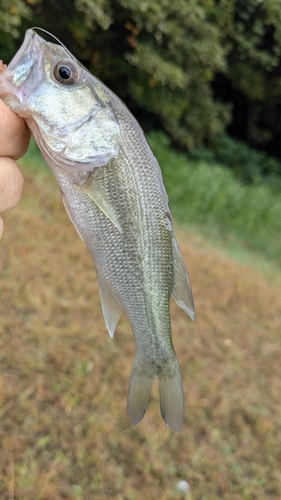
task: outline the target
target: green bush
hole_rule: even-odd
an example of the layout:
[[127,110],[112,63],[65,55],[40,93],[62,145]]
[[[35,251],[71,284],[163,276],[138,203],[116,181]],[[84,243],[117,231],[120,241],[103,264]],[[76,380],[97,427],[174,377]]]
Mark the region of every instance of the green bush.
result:
[[213,146],[212,150],[204,148],[195,150],[190,153],[190,158],[194,160],[200,160],[211,164],[218,163],[232,170],[236,177],[247,183],[257,182],[261,181],[271,185],[275,190],[281,188],[281,163],[276,159],[267,155],[264,151],[259,151],[249,147],[245,142],[236,140],[226,135],[221,135]]

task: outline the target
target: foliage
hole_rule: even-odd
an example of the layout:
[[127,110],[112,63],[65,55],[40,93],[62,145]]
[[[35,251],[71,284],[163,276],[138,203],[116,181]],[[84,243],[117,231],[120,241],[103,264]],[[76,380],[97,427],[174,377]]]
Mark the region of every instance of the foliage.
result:
[[[271,116],[273,111],[281,102],[281,65],[280,61],[281,53],[281,3],[274,0],[250,0],[246,2],[242,0],[220,0],[219,14],[216,18],[225,46],[225,52],[228,64],[225,74],[230,84],[228,90],[231,94],[231,88],[238,90],[237,99],[245,98],[244,113],[247,122],[243,137],[256,146],[264,145],[270,142],[273,134],[277,132],[275,121],[277,116]],[[236,130],[235,134],[239,136],[239,130]],[[228,96],[226,100],[232,97]]]
[[5,63],[13,55],[16,49],[16,44],[15,39],[19,37],[22,33],[21,28],[22,19],[25,18],[30,19],[32,12],[30,8],[26,4],[23,0],[0,0],[0,27],[1,25],[0,36],[1,58]]
[[266,183],[276,190],[281,188],[281,162],[261,151],[256,150],[248,146],[245,142],[237,140],[227,135],[222,135],[217,140],[212,150],[205,148],[197,149],[190,153],[190,158],[194,160],[199,160],[211,164],[218,163],[227,168],[230,168],[235,175],[237,177],[245,183],[260,182]]
[[31,11],[25,3],[21,0],[0,0],[0,16],[1,30],[6,33],[10,33],[11,35],[15,37],[19,36],[19,28],[23,17],[30,17]]
[[262,101],[269,98],[270,100],[277,96],[281,97],[280,93],[281,89],[280,82],[273,81],[273,88],[275,88],[275,92],[273,96],[268,94],[267,82],[271,72],[280,65],[281,47],[281,8],[280,3],[273,0],[250,0],[246,2],[242,0],[230,0],[228,3],[228,8],[220,10],[225,15],[218,19],[228,46],[229,62],[227,73],[233,85],[240,89],[251,99]]
[[175,2],[166,2],[163,9],[162,3],[146,4],[146,9],[142,8],[142,1],[134,14],[134,21],[140,33],[135,38],[135,50],[126,54],[126,58],[138,69],[134,79],[130,83],[131,94],[137,97],[139,103],[143,108],[153,112],[160,117],[166,129],[173,138],[189,148],[201,143],[204,138],[213,136],[222,131],[227,119],[227,109],[220,104],[214,101],[208,84],[212,79],[216,71],[223,70],[224,64],[223,51],[219,43],[219,34],[217,29],[209,23],[201,1],[183,2],[179,0]]

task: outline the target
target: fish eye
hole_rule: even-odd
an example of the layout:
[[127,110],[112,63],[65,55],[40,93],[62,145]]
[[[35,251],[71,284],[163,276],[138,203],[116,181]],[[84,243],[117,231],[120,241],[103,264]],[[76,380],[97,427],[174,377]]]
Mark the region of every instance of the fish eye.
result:
[[79,73],[78,70],[74,64],[69,61],[65,62],[63,61],[59,61],[55,66],[53,72],[55,79],[60,83],[64,84],[69,85],[73,84],[78,81],[79,77]]

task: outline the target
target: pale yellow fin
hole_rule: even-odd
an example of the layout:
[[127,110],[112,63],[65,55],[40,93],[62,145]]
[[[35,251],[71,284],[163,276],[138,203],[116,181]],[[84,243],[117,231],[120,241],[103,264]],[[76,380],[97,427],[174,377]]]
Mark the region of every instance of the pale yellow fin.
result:
[[173,236],[173,248],[174,270],[174,285],[173,289],[172,296],[177,303],[190,317],[193,321],[195,318],[195,313],[193,297],[190,283],[188,275],[185,264],[181,255],[177,242]]
[[111,221],[122,235],[123,231],[118,219],[115,209],[110,202],[105,192],[95,180],[91,175],[87,181],[87,182],[81,185],[80,186],[96,204],[100,209]]
[[110,335],[113,339],[117,324],[122,314],[122,311],[112,296],[107,287],[107,286],[102,283],[101,280],[98,280],[99,286],[99,290],[101,299],[102,309],[106,326]]

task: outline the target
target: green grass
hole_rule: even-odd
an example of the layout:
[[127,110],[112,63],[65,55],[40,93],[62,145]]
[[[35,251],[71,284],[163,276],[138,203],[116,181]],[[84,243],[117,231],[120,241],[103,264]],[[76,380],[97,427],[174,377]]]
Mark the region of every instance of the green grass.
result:
[[205,163],[201,161],[191,160],[186,154],[177,152],[170,147],[167,137],[160,133],[156,132],[150,134],[148,138],[151,146],[160,164],[174,217],[181,223],[199,224],[202,230],[214,238],[238,240],[248,248],[261,252],[268,258],[281,264],[281,200],[279,194],[266,185],[260,184],[245,185],[238,181],[232,172],[220,165]]

